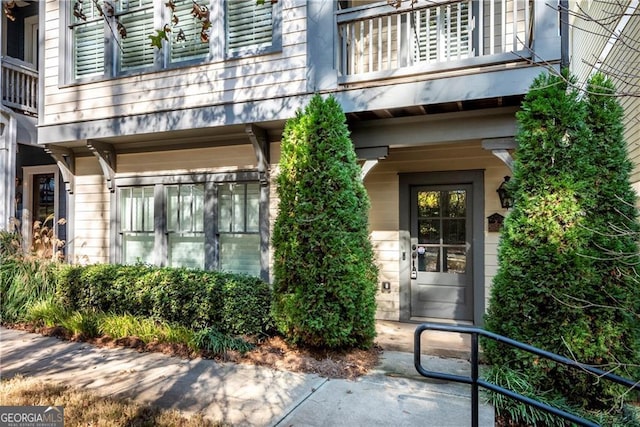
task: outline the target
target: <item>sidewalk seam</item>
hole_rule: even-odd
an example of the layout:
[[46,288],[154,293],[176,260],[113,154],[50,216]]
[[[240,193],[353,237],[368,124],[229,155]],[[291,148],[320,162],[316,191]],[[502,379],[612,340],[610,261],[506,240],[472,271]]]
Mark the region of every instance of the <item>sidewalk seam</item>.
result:
[[285,419],[304,403],[314,394],[329,381],[329,378],[325,378],[325,380],[316,388],[312,388],[311,392],[280,418],[276,423],[272,425],[272,427],[276,427]]

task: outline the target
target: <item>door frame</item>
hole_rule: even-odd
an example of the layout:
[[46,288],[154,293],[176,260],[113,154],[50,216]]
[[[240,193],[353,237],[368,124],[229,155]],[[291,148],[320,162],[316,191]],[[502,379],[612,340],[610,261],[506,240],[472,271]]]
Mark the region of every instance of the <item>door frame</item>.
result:
[[420,186],[441,185],[455,185],[464,184],[471,185],[472,191],[472,238],[471,243],[473,276],[472,274],[473,292],[473,325],[482,326],[485,309],[484,252],[484,170],[466,170],[460,171],[399,173],[399,215],[400,249],[401,253],[400,260],[399,297],[400,321],[411,322],[411,281],[410,277],[411,249],[410,241],[411,225],[411,188]]
[[23,167],[22,191],[23,193],[23,206],[21,224],[23,243],[27,249],[31,246],[32,230],[34,219],[32,209],[33,199],[32,195],[33,187],[33,180],[34,176],[44,174],[53,174],[55,182],[54,193],[54,216],[52,226],[56,228],[56,235],[58,235],[59,231],[57,226],[60,214],[59,198],[60,196],[60,183],[59,170],[57,166],[53,164],[51,165],[29,166]]

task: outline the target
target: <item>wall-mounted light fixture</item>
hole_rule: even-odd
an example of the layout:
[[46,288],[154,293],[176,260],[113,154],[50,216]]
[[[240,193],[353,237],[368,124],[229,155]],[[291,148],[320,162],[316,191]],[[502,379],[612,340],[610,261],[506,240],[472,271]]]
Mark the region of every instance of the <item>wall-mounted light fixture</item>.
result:
[[496,191],[497,191],[500,201],[501,207],[507,209],[511,208],[513,205],[513,199],[507,187],[508,183],[510,179],[510,176],[505,176],[503,181],[500,185]]

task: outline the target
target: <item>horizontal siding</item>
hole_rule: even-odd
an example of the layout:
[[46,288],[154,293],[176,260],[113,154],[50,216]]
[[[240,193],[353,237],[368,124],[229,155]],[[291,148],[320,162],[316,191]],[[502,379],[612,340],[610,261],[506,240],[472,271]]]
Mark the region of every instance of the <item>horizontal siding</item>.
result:
[[104,81],[70,86],[60,86],[59,65],[65,58],[59,58],[59,2],[49,0],[46,5],[45,43],[44,54],[46,59],[44,76],[46,113],[40,118],[43,125],[104,118],[125,115],[150,113],[159,111],[192,108],[257,99],[267,99],[306,92],[306,39],[299,36],[306,33],[306,3],[292,0],[284,0],[279,3],[282,8],[282,52],[237,59]]
[[197,171],[207,171],[212,172],[245,169],[254,169],[257,161],[252,146],[248,144],[244,145],[185,150],[167,151],[160,151],[149,153],[121,154],[117,156],[117,168],[118,174],[127,174],[141,172],[147,173],[172,171],[174,173],[180,172],[185,173]]
[[74,262],[83,264],[102,263],[109,263],[110,233],[109,227],[110,221],[110,202],[111,194],[106,185],[106,180],[100,172],[98,161],[92,157],[84,157],[76,159],[76,170],[74,200],[75,215],[74,228]]
[[[370,237],[374,251],[375,261],[379,269],[378,282],[378,291],[376,295],[377,307],[376,318],[387,320],[399,320],[399,275],[400,255],[399,232],[387,230],[385,231],[372,231]],[[383,281],[389,281],[391,286],[390,292],[381,292],[381,285]]]
[[[640,34],[640,19],[630,19],[624,31],[627,36],[626,43],[617,42],[605,62],[607,66],[612,67],[616,72],[611,74],[617,91],[621,95],[618,99],[625,112],[625,139],[627,143],[629,155],[635,166],[631,179],[633,183],[640,183],[640,54],[640,40],[633,36]],[[640,12],[638,7],[636,14]]]
[[[605,46],[608,36],[604,36],[607,32],[615,28],[615,22],[607,18],[621,8],[616,2],[609,2],[586,0],[582,0],[577,2],[570,2],[570,6],[575,13],[572,13],[570,19],[570,27],[572,43],[571,46],[571,56],[577,59],[571,60],[572,73],[575,74],[580,82],[586,81],[591,70],[591,66],[588,64],[593,64],[600,54]],[[592,19],[585,20],[580,17],[586,15]],[[607,22],[610,28],[606,31]],[[627,1],[622,1],[626,5]]]

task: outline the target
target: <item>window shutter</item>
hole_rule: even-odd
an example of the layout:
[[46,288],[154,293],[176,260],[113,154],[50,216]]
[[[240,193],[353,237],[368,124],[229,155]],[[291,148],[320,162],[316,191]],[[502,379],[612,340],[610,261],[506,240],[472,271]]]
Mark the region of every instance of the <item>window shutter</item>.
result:
[[415,39],[414,48],[414,58],[416,62],[438,62],[464,58],[468,57],[470,53],[470,47],[471,27],[469,18],[470,2],[460,2],[431,7],[414,12]]
[[229,0],[227,3],[227,51],[231,53],[236,52],[244,48],[259,48],[270,47],[272,44],[272,31],[273,27],[272,12],[272,4],[268,1],[261,5],[257,4],[256,0]]
[[[178,18],[178,24],[173,27],[170,37],[171,39],[171,62],[177,62],[206,57],[209,51],[209,43],[201,40],[202,22],[196,18],[191,13],[194,5],[193,0],[181,0],[175,2],[176,8],[174,15]],[[180,29],[184,34],[184,40],[178,40]]]
[[154,24],[154,9],[152,0],[138,0],[136,1],[124,1],[121,5],[121,10],[117,16],[122,25],[126,28],[127,32],[126,38],[119,37],[119,46],[117,47],[119,54],[119,66],[120,70],[125,71],[146,67],[153,66],[155,53],[150,41],[149,36],[155,33]]
[[104,53],[104,21],[97,11],[93,2],[84,2],[82,3],[77,3],[80,7],[80,12],[87,18],[84,19],[74,16],[72,11],[72,21],[71,30],[73,34],[73,77],[76,78],[86,77],[104,74],[104,66],[105,62]]

